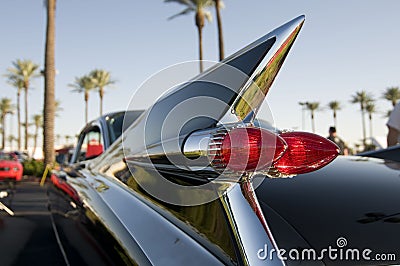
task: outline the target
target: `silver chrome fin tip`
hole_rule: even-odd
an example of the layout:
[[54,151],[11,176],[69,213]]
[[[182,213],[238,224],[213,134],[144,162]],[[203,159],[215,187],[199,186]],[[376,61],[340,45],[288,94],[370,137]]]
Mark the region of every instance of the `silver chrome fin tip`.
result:
[[[247,81],[238,91],[239,95],[232,106],[232,111],[240,121],[252,122],[256,114],[274,81],[304,23],[305,19],[304,14],[294,19],[259,39],[232,56],[233,57],[227,59],[224,63],[228,64],[240,69],[249,77]],[[235,62],[250,62],[254,62],[254,66],[239,65]]]
[[305,19],[305,15],[301,15],[284,24],[258,39],[245,47],[236,52],[230,56],[224,59],[221,63],[227,63],[227,64],[234,59],[240,56],[241,56],[248,51],[255,48],[256,47],[270,39],[274,37],[274,36],[285,35],[289,32],[289,33],[300,27],[301,28],[304,23]]

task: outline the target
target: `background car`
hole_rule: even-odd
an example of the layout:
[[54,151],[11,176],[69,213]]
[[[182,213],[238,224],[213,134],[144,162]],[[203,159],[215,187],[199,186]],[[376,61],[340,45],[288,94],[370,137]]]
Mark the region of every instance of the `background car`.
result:
[[18,159],[19,162],[23,163],[29,159],[29,155],[26,152],[16,151],[11,152],[16,155]]
[[23,171],[23,167],[16,156],[12,153],[2,152],[0,150],[0,181],[20,181],[22,178]]

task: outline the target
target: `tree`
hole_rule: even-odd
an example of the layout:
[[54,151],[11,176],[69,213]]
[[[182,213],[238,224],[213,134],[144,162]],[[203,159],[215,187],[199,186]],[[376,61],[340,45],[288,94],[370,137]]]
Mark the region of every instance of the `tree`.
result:
[[0,119],[2,127],[2,149],[6,148],[5,147],[6,137],[6,115],[12,113],[14,108],[11,102],[11,99],[7,98],[1,98],[0,101]]
[[17,139],[17,146],[18,150],[21,150],[21,118],[20,103],[20,99],[21,93],[24,87],[24,82],[21,78],[17,76],[12,73],[5,74],[8,78],[8,83],[17,89],[17,101],[16,105],[17,113]]
[[370,138],[374,137],[373,136],[373,131],[372,118],[372,114],[377,112],[376,111],[375,103],[372,100],[366,104],[366,112],[368,113],[370,129]]
[[89,123],[88,122],[88,108],[89,92],[95,88],[95,85],[92,78],[90,76],[86,75],[85,76],[79,77],[75,77],[75,79],[74,83],[70,84],[69,85],[69,86],[74,88],[74,92],[84,93],[85,109],[85,124]]
[[362,124],[363,142],[364,147],[366,144],[366,137],[365,118],[365,110],[367,103],[371,102],[372,100],[372,98],[366,91],[362,90],[358,92],[355,93],[357,94],[352,95],[351,103],[357,104],[358,102],[360,105],[360,107],[362,119]]
[[342,109],[341,108],[340,102],[335,100],[336,101],[332,101],[328,103],[328,107],[333,111],[333,115],[334,125],[337,129],[337,111]]
[[45,67],[44,72],[45,86],[44,90],[43,135],[43,141],[44,161],[45,165],[53,164],[55,158],[54,143],[54,134],[56,105],[55,94],[55,22],[56,0],[46,0],[46,15],[47,19],[46,32],[45,57]]
[[61,134],[57,134],[56,137],[56,141],[58,145],[60,144],[61,136]]
[[399,87],[388,87],[384,92],[382,96],[382,98],[387,100],[391,102],[393,107],[395,106],[397,102],[400,98],[400,91]]
[[32,157],[33,157],[36,151],[37,145],[37,141],[39,130],[43,125],[43,115],[39,114],[37,114],[32,117],[33,121],[33,125],[35,126],[34,136],[33,134],[34,144],[32,153]]
[[217,21],[218,37],[219,49],[219,58],[221,62],[224,58],[224,42],[223,38],[222,21],[220,11],[224,6],[224,4],[222,0],[214,0],[215,6],[216,15]]
[[59,113],[63,111],[64,110],[61,106],[61,102],[60,100],[56,100],[55,103],[55,117],[59,117]]
[[13,143],[16,139],[17,140],[15,136],[11,134],[9,135],[8,135],[7,139],[9,143],[11,151],[12,149],[13,151]]
[[[12,68],[8,68],[7,72],[8,72],[7,76],[11,82],[15,82],[15,85],[20,86],[18,85],[23,85],[24,93],[25,101],[24,99],[25,105],[25,134],[24,138],[25,142],[24,145],[24,149],[27,150],[28,146],[28,91],[30,87],[30,83],[32,78],[40,77],[38,70],[39,66],[30,60],[23,60],[17,59],[16,61],[12,62],[13,66]],[[17,99],[17,104],[19,104],[18,101]]]
[[315,118],[314,120],[315,112],[316,111],[319,109],[319,102],[307,102],[306,106],[309,111],[310,111],[311,116],[312,130],[314,134],[315,132]]
[[203,70],[203,56],[202,35],[202,31],[205,24],[205,20],[211,21],[212,19],[211,13],[206,9],[214,5],[214,0],[165,0],[165,2],[174,2],[182,4],[186,6],[186,7],[183,11],[168,18],[169,20],[181,15],[185,15],[191,12],[195,12],[195,23],[198,31],[198,35],[199,41],[198,39],[199,53],[199,62],[200,72],[204,71]]
[[115,80],[112,80],[110,76],[110,72],[100,69],[96,69],[92,71],[91,70],[90,76],[94,85],[94,87],[98,89],[99,93],[100,101],[100,116],[103,115],[103,103],[104,91],[105,87],[109,86],[115,83]]
[[72,137],[69,135],[65,135],[65,138],[66,144],[69,144],[69,142]]

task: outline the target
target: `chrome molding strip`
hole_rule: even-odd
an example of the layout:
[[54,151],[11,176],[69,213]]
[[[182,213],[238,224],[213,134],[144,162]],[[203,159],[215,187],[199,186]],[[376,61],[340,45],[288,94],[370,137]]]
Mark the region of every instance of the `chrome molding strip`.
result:
[[265,250],[265,247],[268,247],[268,254],[271,249],[276,249],[276,248],[262,223],[242,193],[241,184],[236,184],[222,197],[224,206],[226,210],[233,229],[236,240],[239,245],[240,250],[243,260],[246,265],[281,265],[279,266],[285,265],[284,262],[279,259],[276,252],[272,253],[272,258],[267,257],[267,259],[259,258],[261,249]]
[[244,86],[232,107],[231,112],[236,115],[240,121],[249,122],[253,121],[259,109],[270,89],[291,48],[303,25],[305,18],[304,14],[296,18],[276,29],[259,40],[260,42],[264,42],[272,38],[276,39],[272,47]]

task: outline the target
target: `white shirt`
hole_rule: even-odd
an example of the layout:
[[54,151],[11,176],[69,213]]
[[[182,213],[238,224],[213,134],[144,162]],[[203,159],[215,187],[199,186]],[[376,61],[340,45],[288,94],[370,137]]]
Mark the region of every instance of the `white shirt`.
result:
[[398,103],[397,103],[392,111],[391,111],[388,122],[387,121],[387,126],[389,126],[397,130],[398,131],[400,131],[400,102]]

